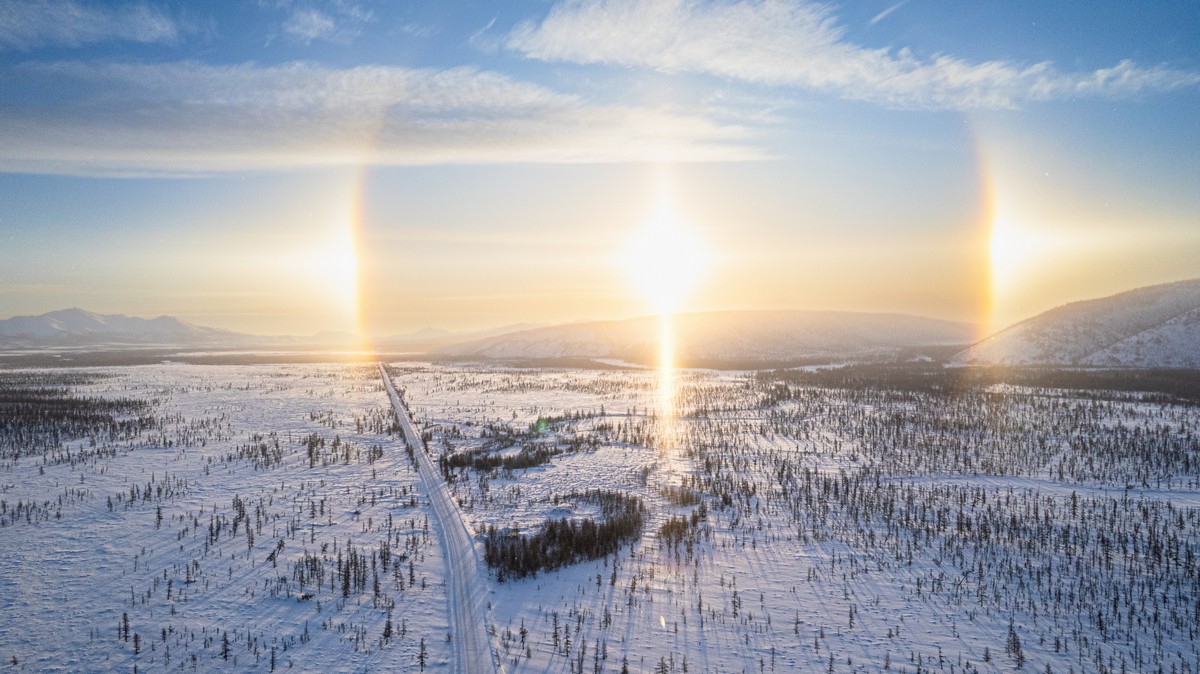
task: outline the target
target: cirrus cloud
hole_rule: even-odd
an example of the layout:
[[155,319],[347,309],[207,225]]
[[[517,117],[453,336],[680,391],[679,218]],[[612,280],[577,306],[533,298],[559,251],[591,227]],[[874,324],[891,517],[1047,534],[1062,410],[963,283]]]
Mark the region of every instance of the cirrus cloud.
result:
[[57,62],[24,64],[0,71],[0,80],[22,81],[24,95],[0,95],[0,171],[123,174],[279,169],[354,164],[403,165],[454,163],[685,160],[733,160],[761,158],[745,128],[666,108],[591,103],[577,96],[468,66],[445,70],[368,66],[340,69],[304,63],[269,66],[247,64],[224,66],[187,62],[155,64]]
[[873,49],[850,43],[829,6],[798,0],[569,0],[555,6],[542,22],[522,22],[507,36],[506,47],[538,60],[639,66],[670,72],[694,72],[760,84],[786,86],[831,93],[841,98],[872,102],[895,108],[951,109],[1016,107],[1023,103],[1079,96],[1124,97],[1144,92],[1169,90],[1200,84],[1200,74],[1161,66],[1141,67],[1126,59],[1109,68],[1086,72],[1061,72],[1048,62],[1026,65],[999,60],[974,63],[947,55],[920,58],[907,49]]
[[128,41],[146,43],[173,43],[178,39],[180,30],[175,21],[162,12],[142,4],[108,5],[88,5],[68,0],[5,0],[0,6],[0,50],[25,50],[50,45],[77,47],[85,44],[109,41]]

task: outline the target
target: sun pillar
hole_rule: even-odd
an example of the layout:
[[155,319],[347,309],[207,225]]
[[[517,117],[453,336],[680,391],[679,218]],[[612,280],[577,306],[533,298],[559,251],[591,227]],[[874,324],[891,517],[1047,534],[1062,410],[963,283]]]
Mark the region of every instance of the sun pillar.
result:
[[668,469],[672,471],[678,443],[677,400],[679,386],[677,369],[679,356],[675,320],[685,301],[710,264],[710,256],[690,227],[684,224],[676,211],[665,174],[660,176],[660,185],[653,215],[634,232],[624,261],[627,273],[643,302],[651,308],[657,320],[657,351],[655,413],[657,424],[656,440],[660,455],[667,460]]
[[656,389],[657,397],[656,414],[658,421],[658,449],[661,456],[669,457],[677,443],[676,430],[676,404],[677,376],[675,358],[674,316],[669,313],[660,313],[658,317],[658,356]]

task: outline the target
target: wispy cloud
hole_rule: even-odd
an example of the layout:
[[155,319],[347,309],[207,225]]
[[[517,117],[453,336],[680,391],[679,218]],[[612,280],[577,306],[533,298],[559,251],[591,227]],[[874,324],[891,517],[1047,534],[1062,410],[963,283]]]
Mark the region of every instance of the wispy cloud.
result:
[[73,47],[105,41],[127,41],[147,43],[173,43],[179,38],[179,28],[172,18],[160,11],[141,4],[84,4],[68,0],[4,0],[0,5],[0,50],[25,50],[50,45]]
[[431,24],[416,22],[410,22],[400,27],[400,32],[409,36],[420,39],[426,39],[432,36],[436,33],[436,28]]
[[868,21],[868,26],[873,26],[883,20],[903,7],[909,0],[901,0],[880,12]]
[[278,28],[284,36],[307,45],[317,40],[340,44],[349,44],[360,36],[365,25],[374,20],[374,13],[363,5],[349,0],[333,0],[322,3],[306,2],[301,4],[290,0],[278,0],[265,4],[260,0],[260,6],[270,10],[282,10],[288,13]]
[[742,127],[668,109],[598,104],[499,74],[470,68],[439,70],[367,66],[340,70],[310,64],[217,66],[186,62],[166,64],[23,64],[0,72],[0,79],[17,78],[34,91],[53,92],[53,106],[34,96],[0,98],[0,171],[112,174],[270,169],[325,165],[668,160],[734,160],[760,157]]
[[317,39],[329,39],[336,34],[337,28],[332,18],[321,12],[311,8],[295,9],[283,24],[284,33],[307,44]]
[[908,49],[870,49],[850,42],[828,6],[797,0],[568,0],[554,7],[543,21],[522,23],[510,33],[505,46],[538,60],[613,64],[709,74],[742,81],[829,92],[842,98],[867,101],[898,108],[962,109],[1015,107],[1027,102],[1081,96],[1118,97],[1198,85],[1200,74],[1161,66],[1141,67],[1128,60],[1095,72],[1062,72],[1047,62],[1025,65],[999,60],[974,63],[951,56],[918,57]]
[[499,50],[503,45],[503,34],[498,36],[490,32],[497,20],[497,16],[493,16],[489,22],[471,34],[467,42],[486,52],[494,52]]

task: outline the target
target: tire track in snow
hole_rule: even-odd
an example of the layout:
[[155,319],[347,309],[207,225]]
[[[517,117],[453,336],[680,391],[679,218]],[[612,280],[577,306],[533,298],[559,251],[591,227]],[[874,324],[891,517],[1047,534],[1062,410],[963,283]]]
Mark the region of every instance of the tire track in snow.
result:
[[455,656],[455,671],[460,673],[499,672],[488,633],[484,602],[487,590],[480,572],[480,563],[471,537],[445,483],[424,450],[420,435],[414,427],[408,409],[400,398],[384,366],[381,362],[378,367],[394,411],[402,427],[405,439],[415,455],[419,474],[432,503],[443,549],[446,566],[447,597],[452,627],[452,640]]

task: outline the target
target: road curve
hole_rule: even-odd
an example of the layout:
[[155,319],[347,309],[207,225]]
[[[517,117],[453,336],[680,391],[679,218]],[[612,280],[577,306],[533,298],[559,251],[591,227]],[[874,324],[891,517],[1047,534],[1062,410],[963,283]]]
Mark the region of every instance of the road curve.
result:
[[442,545],[446,568],[446,582],[455,659],[454,671],[463,674],[482,672],[498,672],[487,629],[485,598],[488,591],[480,569],[480,563],[472,539],[443,479],[425,451],[421,437],[414,427],[411,417],[384,366],[379,363],[380,373],[407,443],[413,449],[419,474],[432,503]]

